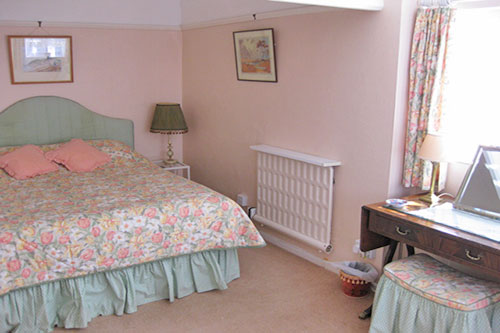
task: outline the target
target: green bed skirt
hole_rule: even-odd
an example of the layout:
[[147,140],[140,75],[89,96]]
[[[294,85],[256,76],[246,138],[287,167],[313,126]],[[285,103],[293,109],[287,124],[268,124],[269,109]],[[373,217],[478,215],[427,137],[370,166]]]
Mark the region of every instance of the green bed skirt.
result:
[[465,311],[451,308],[434,302],[403,288],[383,275],[378,283],[373,306],[373,315],[371,320],[370,333],[384,333],[399,332],[410,333],[433,332],[447,332],[460,333],[479,332],[483,333],[500,332],[500,302],[479,310],[471,311]]
[[100,315],[120,315],[137,311],[139,305],[163,299],[169,299],[172,303],[176,297],[181,298],[195,292],[203,292],[216,289],[227,289],[227,283],[239,277],[239,262],[236,248],[235,249],[213,250],[156,261],[121,269],[93,274],[86,276],[55,281],[12,291],[0,297],[0,332],[49,332],[56,326],[70,328],[84,328],[94,318]]

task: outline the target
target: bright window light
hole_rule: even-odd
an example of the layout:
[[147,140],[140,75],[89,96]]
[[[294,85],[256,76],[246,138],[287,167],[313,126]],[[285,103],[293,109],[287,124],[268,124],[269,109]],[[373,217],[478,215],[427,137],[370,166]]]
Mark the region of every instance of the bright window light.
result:
[[500,45],[498,37],[500,30],[500,8],[481,9],[457,9],[456,21],[451,32],[451,37],[448,48],[447,69],[447,84],[444,93],[444,100],[442,130],[451,140],[456,151],[455,156],[459,161],[470,162],[479,144],[500,146]]

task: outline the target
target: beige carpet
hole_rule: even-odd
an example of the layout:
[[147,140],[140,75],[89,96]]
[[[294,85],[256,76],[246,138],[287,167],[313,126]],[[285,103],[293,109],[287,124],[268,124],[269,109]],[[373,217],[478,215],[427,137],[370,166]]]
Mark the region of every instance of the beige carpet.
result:
[[[270,244],[262,249],[239,249],[241,270],[241,277],[230,283],[227,290],[193,294],[182,299],[177,299],[173,304],[166,301],[160,301],[140,306],[136,313],[120,316],[96,317],[83,332],[91,332],[250,332],[368,332],[369,320],[363,321],[358,319],[357,314],[371,304],[372,298],[354,299],[343,295],[340,289],[340,281],[337,275],[297,257]],[[56,332],[63,332],[68,330],[56,330]]]

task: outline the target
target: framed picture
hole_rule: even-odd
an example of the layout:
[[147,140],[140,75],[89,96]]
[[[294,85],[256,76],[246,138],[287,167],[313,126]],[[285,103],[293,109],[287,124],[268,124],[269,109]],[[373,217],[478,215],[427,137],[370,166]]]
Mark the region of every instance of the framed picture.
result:
[[72,41],[71,36],[8,36],[8,43],[10,64],[11,84],[60,83],[73,82]]
[[237,76],[237,80],[250,81],[277,82],[277,76],[274,43],[274,37],[273,28],[265,29],[233,32],[236,62]]

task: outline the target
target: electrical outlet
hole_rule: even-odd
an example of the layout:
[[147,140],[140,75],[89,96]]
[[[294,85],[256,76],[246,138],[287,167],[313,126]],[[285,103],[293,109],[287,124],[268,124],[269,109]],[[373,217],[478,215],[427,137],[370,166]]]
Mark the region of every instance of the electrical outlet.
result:
[[253,218],[256,213],[256,207],[250,207],[248,210],[248,215],[250,218],[251,219]]
[[360,255],[364,258],[370,259],[374,259],[376,254],[376,250],[369,250],[371,251],[364,252],[360,252]]
[[353,253],[357,254],[360,253],[360,239],[356,239],[354,244],[352,248]]
[[248,205],[248,196],[246,194],[242,193],[241,193],[237,195],[237,203],[241,206],[243,207]]
[[353,253],[358,254],[361,258],[374,259],[375,257],[376,251],[374,250],[364,252],[360,250],[360,240],[358,239],[356,239],[352,249]]

